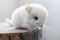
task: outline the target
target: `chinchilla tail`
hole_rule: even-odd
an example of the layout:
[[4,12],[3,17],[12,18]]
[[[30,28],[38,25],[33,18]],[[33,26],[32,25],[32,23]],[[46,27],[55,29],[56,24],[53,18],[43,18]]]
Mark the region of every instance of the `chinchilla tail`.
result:
[[12,28],[13,26],[13,24],[11,20],[7,18],[6,17],[5,22],[11,26]]

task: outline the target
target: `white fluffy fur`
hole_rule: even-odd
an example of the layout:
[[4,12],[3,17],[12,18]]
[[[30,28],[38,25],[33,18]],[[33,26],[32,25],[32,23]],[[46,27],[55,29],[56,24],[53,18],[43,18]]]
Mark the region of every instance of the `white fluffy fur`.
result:
[[[12,15],[11,20],[13,24],[13,26],[15,26],[17,28],[26,28],[30,29],[35,27],[42,26],[45,24],[46,20],[46,19],[48,15],[46,8],[39,4],[29,4],[27,5],[31,7],[30,12],[29,12],[25,9],[26,7],[26,5],[20,7],[15,10]],[[38,18],[38,20],[34,20],[34,18],[32,17],[37,16]],[[28,10],[29,10],[29,9],[28,8]]]

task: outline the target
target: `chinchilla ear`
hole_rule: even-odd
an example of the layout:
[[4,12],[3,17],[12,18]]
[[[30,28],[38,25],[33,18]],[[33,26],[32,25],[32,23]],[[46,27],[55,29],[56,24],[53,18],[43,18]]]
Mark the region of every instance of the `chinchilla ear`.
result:
[[31,6],[27,5],[26,4],[25,9],[29,14],[31,11]]

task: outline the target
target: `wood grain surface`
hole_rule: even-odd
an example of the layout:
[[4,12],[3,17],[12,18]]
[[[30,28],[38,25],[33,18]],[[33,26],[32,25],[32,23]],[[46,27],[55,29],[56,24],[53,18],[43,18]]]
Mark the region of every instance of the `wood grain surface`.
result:
[[18,33],[10,33],[0,34],[0,40],[39,40],[41,38],[42,32],[42,31],[38,29],[36,30],[26,32]]

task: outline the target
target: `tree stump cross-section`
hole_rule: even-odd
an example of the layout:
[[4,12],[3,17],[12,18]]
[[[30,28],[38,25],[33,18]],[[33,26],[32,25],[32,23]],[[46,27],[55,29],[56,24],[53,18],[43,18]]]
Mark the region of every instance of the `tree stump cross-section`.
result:
[[36,29],[36,30],[24,32],[18,33],[6,33],[0,34],[0,40],[40,40],[40,39],[42,35],[42,29]]

